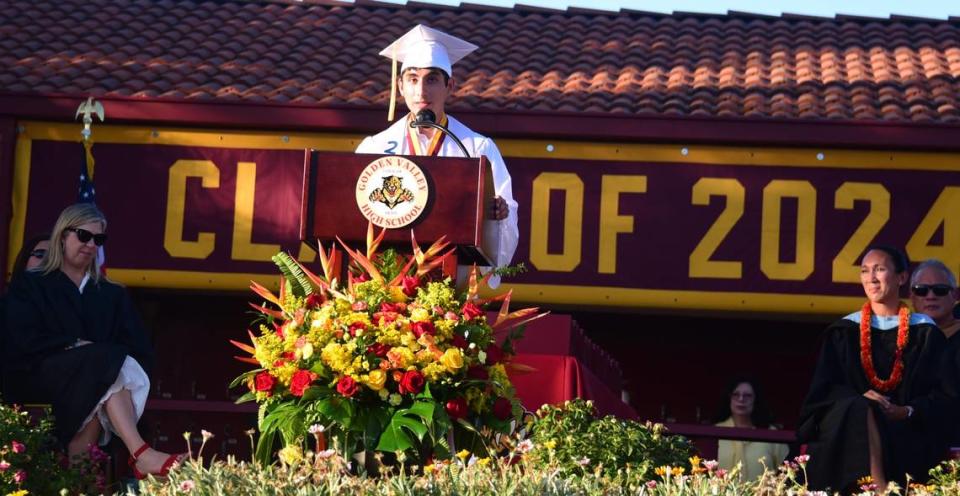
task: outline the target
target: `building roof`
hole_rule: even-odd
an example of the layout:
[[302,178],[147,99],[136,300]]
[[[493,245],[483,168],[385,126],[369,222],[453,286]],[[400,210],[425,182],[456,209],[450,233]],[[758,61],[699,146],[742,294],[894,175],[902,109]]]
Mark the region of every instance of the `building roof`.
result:
[[482,47],[454,67],[459,86],[449,108],[555,114],[687,116],[800,120],[878,121],[935,124],[960,123],[960,19],[939,20],[906,18],[822,18],[788,15],[773,17],[731,12],[726,15],[662,14],[627,11],[552,10],[520,6],[509,9],[464,4],[454,7],[411,2],[405,6],[358,0],[356,5],[330,2],[139,0],[0,0],[0,94],[130,98],[154,101],[231,102],[358,109],[385,108],[389,95],[390,65],[376,53],[418,22],[449,32]]

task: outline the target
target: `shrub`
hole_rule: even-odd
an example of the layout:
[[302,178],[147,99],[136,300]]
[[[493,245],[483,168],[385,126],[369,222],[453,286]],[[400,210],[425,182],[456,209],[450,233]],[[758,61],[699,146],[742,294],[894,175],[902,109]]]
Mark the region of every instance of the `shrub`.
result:
[[645,479],[651,478],[656,467],[686,465],[694,450],[690,442],[681,436],[667,436],[663,424],[645,423],[619,419],[612,416],[597,418],[591,401],[576,399],[559,406],[545,405],[538,410],[537,418],[532,424],[532,439],[535,445],[542,448],[531,453],[531,461],[541,467],[554,466],[566,475],[580,475],[600,469],[609,476],[617,475],[618,470],[629,467],[638,478]]
[[105,455],[93,446],[90,458],[71,467],[53,435],[53,422],[47,410],[35,418],[18,407],[0,404],[0,494],[31,494],[46,495],[59,494],[64,487],[74,491],[91,490],[103,490],[104,478],[100,463],[104,461]]

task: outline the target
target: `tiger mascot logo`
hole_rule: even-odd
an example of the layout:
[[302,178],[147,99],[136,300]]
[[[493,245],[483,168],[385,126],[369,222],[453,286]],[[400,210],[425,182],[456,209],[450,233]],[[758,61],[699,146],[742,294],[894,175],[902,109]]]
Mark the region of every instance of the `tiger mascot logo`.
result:
[[390,176],[383,176],[382,181],[382,186],[373,190],[369,196],[369,201],[382,203],[392,210],[398,205],[407,202],[414,200],[414,194],[409,190],[403,187],[402,178],[398,176],[392,175]]

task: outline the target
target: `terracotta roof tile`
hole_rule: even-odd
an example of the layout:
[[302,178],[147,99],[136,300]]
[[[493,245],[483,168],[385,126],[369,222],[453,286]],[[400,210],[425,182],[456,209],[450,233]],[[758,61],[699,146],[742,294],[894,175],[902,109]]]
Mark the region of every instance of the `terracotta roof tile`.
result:
[[604,12],[587,9],[554,10],[524,6],[508,9],[465,4],[458,8],[419,3],[402,6],[363,0],[354,5],[318,0],[299,3],[180,0],[0,0],[0,92],[121,96],[168,99],[241,101],[349,106],[385,105],[389,97],[389,66],[376,52],[418,22],[451,32],[481,46],[481,50],[457,65],[458,90],[450,107],[526,111],[769,117],[788,119],[845,119],[956,123],[960,120],[960,23],[894,16],[889,19],[843,16],[824,18],[787,14],[777,17],[731,12],[726,15],[683,13]]

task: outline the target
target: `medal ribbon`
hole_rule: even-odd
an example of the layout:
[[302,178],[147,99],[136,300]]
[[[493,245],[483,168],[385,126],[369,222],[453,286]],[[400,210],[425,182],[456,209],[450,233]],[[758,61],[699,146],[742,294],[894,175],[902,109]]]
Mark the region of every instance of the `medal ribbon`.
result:
[[[413,128],[407,125],[407,140],[408,148],[416,155],[421,156],[425,155],[432,156],[437,156],[442,146],[446,134],[436,129],[430,142],[426,153],[421,149],[419,137],[415,134],[419,132],[417,128]],[[448,122],[446,115],[442,114],[439,120],[440,125],[446,127]],[[410,120],[414,116],[410,114]]]

